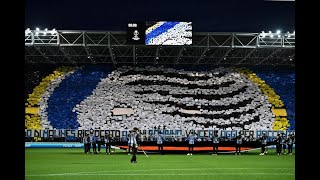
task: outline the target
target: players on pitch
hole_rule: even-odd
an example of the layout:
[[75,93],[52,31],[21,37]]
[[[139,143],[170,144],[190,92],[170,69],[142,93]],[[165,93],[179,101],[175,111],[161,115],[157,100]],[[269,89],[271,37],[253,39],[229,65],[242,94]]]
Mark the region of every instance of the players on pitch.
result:
[[[93,150],[94,155],[95,154],[99,154],[100,153],[101,145],[103,145],[104,144],[106,148],[106,154],[111,154],[111,144],[109,144],[113,141],[116,141],[108,134],[106,134],[105,137],[102,137],[94,136],[93,133],[91,133],[89,134],[91,135],[87,134],[83,137],[84,148],[84,152],[88,154],[91,153],[91,146]],[[98,147],[98,152],[97,149],[97,145]]]
[[213,137],[212,136],[213,148],[213,154],[211,155],[218,155],[218,148],[219,142],[218,131],[215,131]]
[[159,154],[160,152],[163,156],[164,155],[163,146],[164,141],[166,141],[166,140],[163,136],[161,130],[156,137],[157,137],[157,142]]
[[[90,133],[85,135],[83,139],[84,147],[84,152],[88,154],[91,153],[90,148],[92,147],[94,154],[100,153],[100,148],[102,144],[105,144],[106,150],[106,154],[111,154],[111,142],[116,140],[109,135],[111,134],[106,134],[105,137],[97,137]],[[283,154],[287,154],[286,149],[288,149],[288,154],[292,155],[293,144],[295,143],[295,138],[294,134],[289,134],[287,138],[284,133],[276,135],[278,136],[272,140],[276,146],[276,154],[279,155]],[[133,154],[131,159],[131,163],[137,163],[136,158],[136,154],[138,150],[139,139],[139,134],[137,129],[129,131],[128,139],[128,155],[130,155],[130,149]],[[188,136],[185,140],[188,144],[188,151],[187,155],[193,155],[194,148],[196,142],[201,141],[201,138],[197,138],[197,134],[191,131]],[[218,131],[214,131],[214,134],[209,138],[212,142],[212,155],[218,155],[219,143],[221,139],[218,135]],[[235,155],[240,155],[241,151],[241,148],[243,141],[248,141],[248,139],[244,138],[239,131],[239,134],[234,138],[235,146]],[[160,130],[159,133],[154,136],[157,144],[159,153],[163,155],[164,153],[163,148],[163,144],[167,141],[163,135],[163,134]],[[259,155],[263,155],[267,154],[267,150],[268,138],[264,132],[262,136],[255,140],[260,141],[261,151]],[[98,153],[97,151],[96,145],[98,145]]]

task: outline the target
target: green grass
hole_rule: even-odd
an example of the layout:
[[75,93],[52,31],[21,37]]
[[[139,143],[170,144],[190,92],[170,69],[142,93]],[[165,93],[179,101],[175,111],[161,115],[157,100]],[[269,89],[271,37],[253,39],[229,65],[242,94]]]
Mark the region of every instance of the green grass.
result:
[[237,156],[229,154],[214,156],[207,154],[195,154],[189,157],[185,154],[177,155],[166,155],[150,154],[148,159],[142,153],[137,156],[138,164],[130,164],[130,156],[120,150],[116,153],[111,155],[101,154],[84,154],[82,149],[77,148],[73,149],[25,149],[25,168],[26,180],[36,180],[40,179],[49,180],[60,180],[64,179],[77,180],[107,179],[136,180],[174,180],[178,179],[187,180],[241,180],[254,180],[258,179],[265,180],[294,180],[295,164],[295,156],[284,155],[280,156],[276,156],[273,149],[269,149],[269,153],[264,156],[260,156],[258,151],[248,153]]

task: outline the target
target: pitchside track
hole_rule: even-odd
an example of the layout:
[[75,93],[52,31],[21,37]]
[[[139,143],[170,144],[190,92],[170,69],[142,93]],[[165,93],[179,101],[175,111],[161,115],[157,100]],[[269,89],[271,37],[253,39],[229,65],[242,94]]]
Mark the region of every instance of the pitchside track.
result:
[[25,149],[25,173],[26,180],[60,180],[64,179],[73,180],[113,179],[128,180],[176,180],[180,179],[187,180],[237,180],[241,179],[248,180],[254,180],[258,179],[267,180],[295,180],[295,156],[286,155],[276,156],[273,149],[269,149],[268,155],[260,156],[258,151],[253,151],[245,153],[239,156],[232,154],[226,154],[215,156],[207,153],[197,154],[190,156],[183,154],[168,155],[150,154],[148,159],[142,152],[138,154],[137,158],[138,164],[130,164],[130,157],[126,152],[119,150],[115,153],[111,155],[106,155],[105,153],[97,154],[84,154],[82,149]]

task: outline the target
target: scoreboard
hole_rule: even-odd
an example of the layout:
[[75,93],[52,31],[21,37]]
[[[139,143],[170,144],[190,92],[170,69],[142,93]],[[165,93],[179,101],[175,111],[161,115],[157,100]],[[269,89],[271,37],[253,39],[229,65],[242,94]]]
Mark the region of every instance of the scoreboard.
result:
[[146,28],[145,23],[128,23],[127,30],[127,42],[128,44],[139,45],[144,45],[145,43],[145,30]]
[[127,44],[146,45],[192,45],[192,22],[165,21],[157,21],[155,22],[133,23],[128,23],[127,30]]

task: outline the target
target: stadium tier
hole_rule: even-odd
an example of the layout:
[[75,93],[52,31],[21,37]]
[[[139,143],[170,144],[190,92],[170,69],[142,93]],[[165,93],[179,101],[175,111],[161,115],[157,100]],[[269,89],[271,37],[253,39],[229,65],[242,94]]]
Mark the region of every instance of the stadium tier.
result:
[[244,68],[218,67],[213,69],[192,67],[188,68],[153,66],[135,67],[123,66],[113,69],[106,66],[97,66],[93,65],[81,67],[60,67],[43,77],[41,81],[29,81],[27,76],[26,87],[33,88],[32,93],[27,88],[28,98],[26,104],[26,116],[25,123],[26,129],[115,129],[124,130],[136,127],[143,129],[151,129],[160,127],[168,129],[202,129],[206,128],[230,130],[290,130],[294,129],[295,114],[294,87],[295,74],[291,72],[286,72],[270,70],[251,70]]

